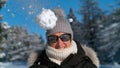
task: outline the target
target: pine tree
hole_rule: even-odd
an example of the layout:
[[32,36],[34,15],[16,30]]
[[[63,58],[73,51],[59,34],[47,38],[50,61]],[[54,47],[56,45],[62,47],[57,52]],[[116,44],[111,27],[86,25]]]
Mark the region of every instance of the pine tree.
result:
[[73,11],[72,8],[70,8],[69,13],[67,18],[68,18],[69,23],[70,22],[74,35],[73,33],[74,37],[75,42],[76,41],[78,41],[82,42],[81,29],[82,24],[78,21],[77,22],[76,16],[75,16]]
[[73,24],[74,21],[76,21],[76,18],[73,12],[72,8],[70,8],[68,16],[68,19],[71,24]]
[[[1,37],[2,29],[1,25],[2,21],[2,15],[0,15],[0,42],[2,39],[2,35]],[[0,12],[2,8],[5,4],[7,2],[5,1],[7,0],[0,0]]]
[[7,0],[0,0],[0,9],[5,5],[6,1]]
[[79,0],[83,3],[80,4],[82,5],[80,10],[79,10],[81,15],[82,15],[83,20],[81,21],[83,22],[82,31],[83,41],[84,39],[83,43],[84,43],[91,47],[98,53],[98,58],[99,56],[100,61],[102,64],[109,63],[111,63],[106,61],[106,60],[111,61],[107,55],[108,52],[104,50],[101,50],[100,47],[104,42],[103,43],[103,38],[106,39],[102,36],[105,35],[105,32],[103,32],[105,27],[107,27],[104,25],[108,24],[106,22],[107,18],[106,17],[107,15],[101,10],[103,9],[100,9],[98,5],[98,1],[96,0]]
[[103,13],[101,9],[98,7],[98,3],[97,0],[79,0],[82,2],[82,6],[80,7],[82,7],[80,11],[79,9],[81,16],[82,14],[83,21],[82,19],[83,24],[83,28],[82,26],[83,32],[83,36],[84,38],[83,39],[85,44],[89,45],[90,46],[96,50],[98,49],[95,47],[100,46],[98,44],[99,38],[98,40],[97,36],[96,32],[97,34],[99,27],[98,29],[99,24],[98,21],[102,20]]
[[2,31],[1,22],[0,25],[0,42],[2,39],[2,34],[1,36]]
[[[110,14],[106,15],[106,19],[104,16],[104,20],[101,21],[102,28],[101,28],[97,34],[99,39],[99,43],[100,45],[98,50],[99,52],[97,53],[101,55],[99,55],[100,57],[101,63],[103,64],[107,64],[117,62],[118,62],[119,64],[120,60],[118,57],[120,57],[120,55],[117,54],[120,52],[120,45],[119,44],[120,40],[119,42],[120,38],[120,10],[118,5],[117,4],[118,7],[117,8],[113,8],[113,10]],[[119,3],[120,5],[120,2],[116,2]],[[113,7],[115,7],[114,5]]]

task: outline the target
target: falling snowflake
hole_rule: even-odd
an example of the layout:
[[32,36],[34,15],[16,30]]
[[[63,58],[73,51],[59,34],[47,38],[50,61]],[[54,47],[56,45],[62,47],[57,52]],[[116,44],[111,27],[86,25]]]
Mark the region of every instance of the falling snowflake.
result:
[[34,12],[30,11],[27,13],[30,15],[34,14]]
[[12,15],[10,16],[15,17],[15,14],[13,13],[10,14]]
[[28,8],[32,8],[32,4],[31,6],[30,4]]
[[6,10],[9,12],[10,12],[10,9]]
[[22,7],[23,10],[26,8]]

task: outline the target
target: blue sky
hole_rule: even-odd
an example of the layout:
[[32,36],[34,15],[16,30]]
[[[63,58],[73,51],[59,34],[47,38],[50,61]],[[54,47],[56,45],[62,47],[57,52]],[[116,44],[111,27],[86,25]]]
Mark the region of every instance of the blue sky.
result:
[[[38,24],[36,24],[35,19],[36,15],[41,12],[42,7],[43,8],[47,8],[47,9],[51,8],[60,7],[64,9],[66,15],[67,13],[68,15],[69,9],[69,8],[73,8],[74,12],[75,11],[79,10],[80,6],[79,8],[80,4],[80,0],[7,0],[7,2],[5,6],[0,10],[1,13],[0,14],[2,14],[4,16],[3,19],[4,22],[9,22],[7,23],[11,26],[17,26],[15,25],[20,26],[27,27],[29,32],[32,33],[34,32],[39,34],[40,35],[44,38],[45,38],[45,31],[38,26]],[[108,5],[114,5],[115,1],[116,0],[99,0],[98,3],[99,1],[98,5],[99,3],[101,9],[102,8],[104,10],[112,11],[111,7],[108,7]],[[79,18],[80,20],[80,16],[76,14],[78,20]]]

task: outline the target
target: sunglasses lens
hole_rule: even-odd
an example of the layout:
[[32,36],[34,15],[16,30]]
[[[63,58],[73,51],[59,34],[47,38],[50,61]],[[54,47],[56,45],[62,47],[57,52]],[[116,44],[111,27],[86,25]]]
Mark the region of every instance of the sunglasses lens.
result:
[[54,43],[58,41],[58,37],[59,38],[64,42],[67,41],[71,39],[71,35],[69,34],[64,34],[60,36],[56,36],[54,35],[48,36],[47,40],[48,40],[49,43]]
[[67,41],[71,39],[71,35],[69,34],[64,34],[60,36],[61,40],[63,41]]
[[48,42],[53,43],[57,42],[57,38],[58,40],[57,36],[48,36]]

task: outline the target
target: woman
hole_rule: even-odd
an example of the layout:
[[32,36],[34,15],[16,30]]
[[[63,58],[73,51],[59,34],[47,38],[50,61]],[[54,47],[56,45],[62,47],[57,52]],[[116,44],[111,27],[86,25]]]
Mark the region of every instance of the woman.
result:
[[56,24],[53,29],[48,29],[46,33],[47,44],[45,49],[40,53],[38,52],[34,52],[36,53],[31,54],[28,60],[29,66],[29,68],[98,68],[99,66],[99,61],[97,57],[95,52],[90,48],[86,46],[81,45],[74,41],[73,38],[73,32],[69,23],[66,19],[65,21],[64,13],[62,9],[58,8],[52,10],[55,14],[55,15],[57,18]]

